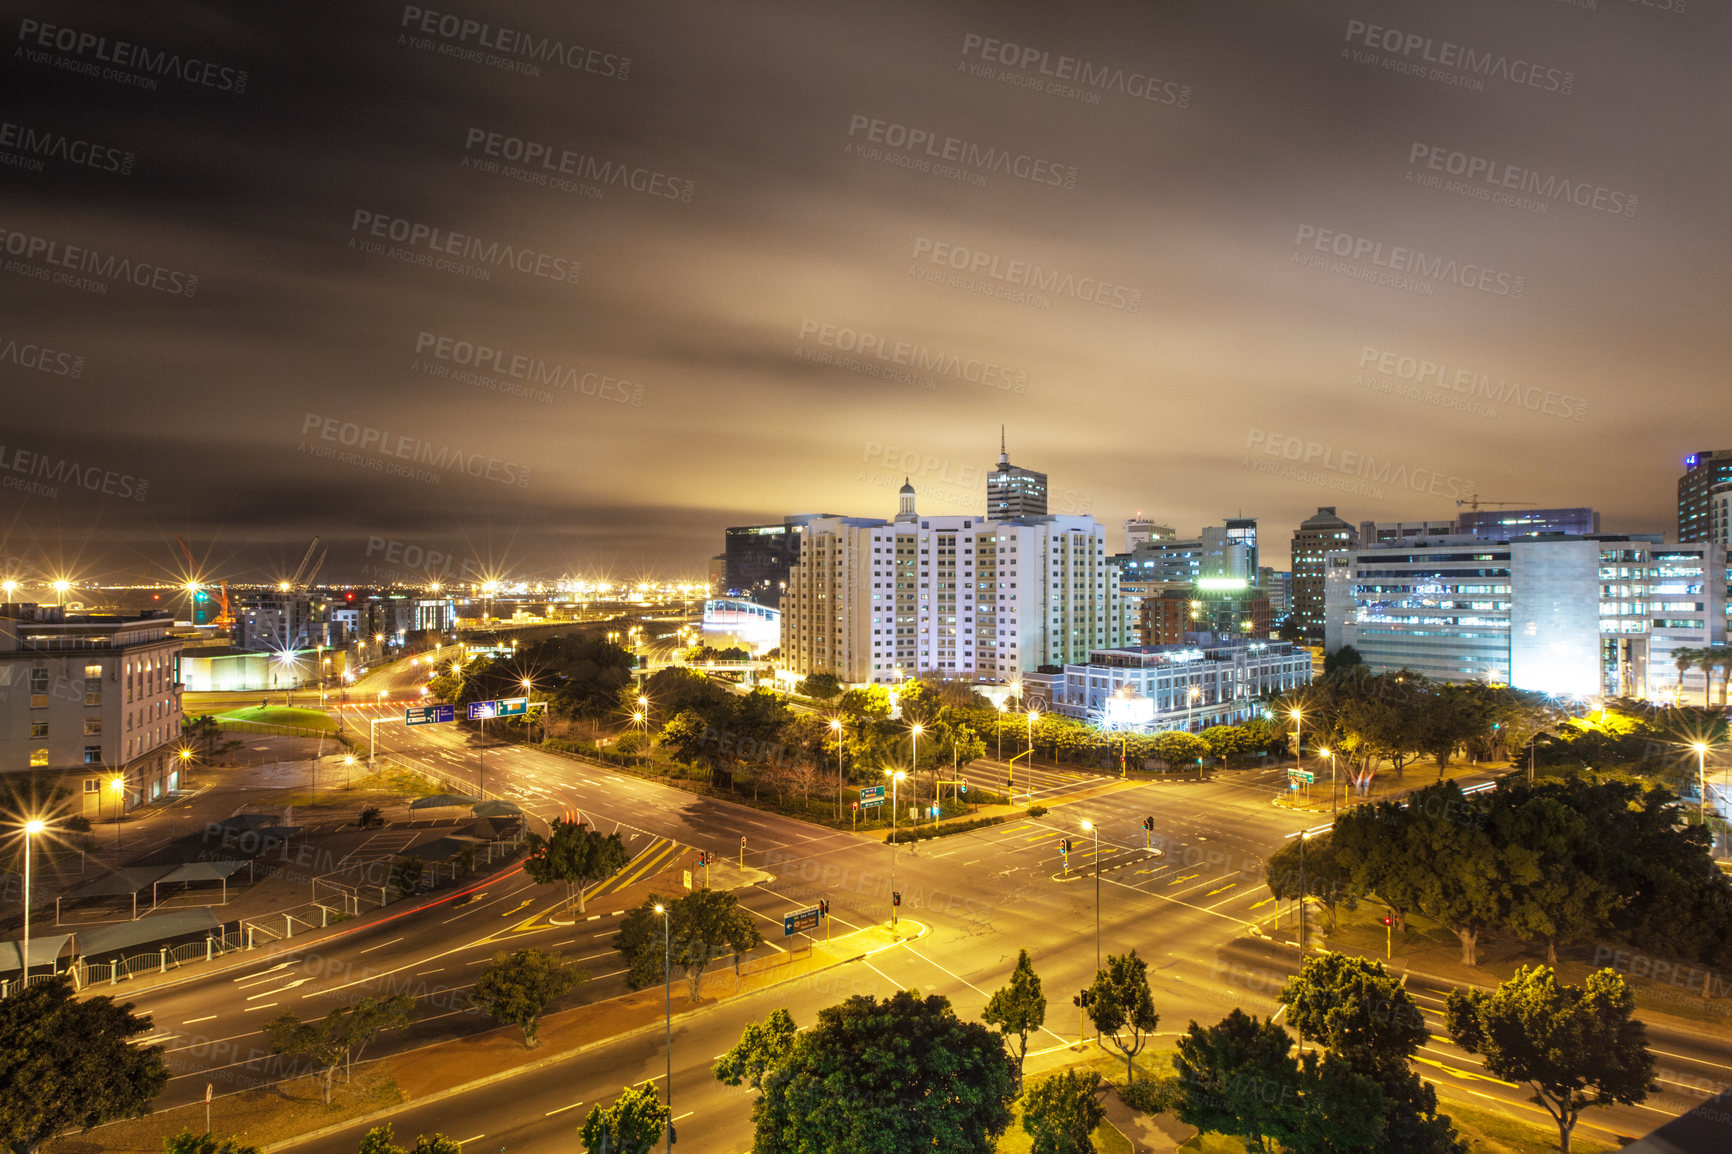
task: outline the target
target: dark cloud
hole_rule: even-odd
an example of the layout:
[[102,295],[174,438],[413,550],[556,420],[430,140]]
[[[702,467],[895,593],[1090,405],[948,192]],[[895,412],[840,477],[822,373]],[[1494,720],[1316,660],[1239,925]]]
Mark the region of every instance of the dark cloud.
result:
[[[927,508],[962,509],[1004,423],[1017,460],[1048,470],[1063,501],[1112,523],[1138,509],[1186,529],[1234,512],[1259,516],[1274,539],[1321,503],[1355,518],[1445,517],[1468,481],[1487,497],[1600,506],[1609,528],[1665,529],[1680,454],[1709,445],[1727,351],[1726,8],[1626,2],[977,5],[756,3],[544,6],[466,2],[408,5],[25,4],[0,33],[11,73],[6,122],[133,156],[124,174],[14,147],[0,171],[7,231],[199,278],[192,296],[110,280],[105,293],[44,283],[19,267],[0,272],[0,338],[81,358],[76,375],[0,361],[5,447],[62,481],[0,491],[0,550],[39,569],[117,576],[171,566],[178,532],[236,580],[290,570],[313,533],[333,543],[328,575],[361,579],[385,539],[526,574],[700,575],[725,526],[798,510],[889,511],[897,462],[915,454]],[[154,92],[31,57],[30,20],[213,64],[211,84],[158,75]],[[553,261],[582,261],[575,285],[467,256],[487,277],[426,267],[431,247],[374,241],[357,211]],[[560,42],[579,68],[421,30],[416,8]],[[589,174],[488,172],[487,134],[589,159]],[[1467,157],[1585,190],[1586,206],[1529,192],[1524,206],[1481,178],[1447,186]],[[1392,466],[1393,485],[1328,466],[1285,472],[1270,443],[1328,462],[1372,456]],[[1375,371],[1383,354],[1434,364],[1468,393]],[[974,167],[891,146],[906,129],[954,139]],[[516,375],[427,354],[441,344],[495,348]],[[1456,85],[1426,58],[1465,51],[1487,67]],[[895,374],[873,351],[900,348],[936,366]],[[1021,69],[983,60],[985,40],[1017,45]],[[1424,252],[1403,286],[1366,281]],[[1344,266],[1326,238],[1376,254]],[[116,494],[124,478],[149,481],[142,500]],[[244,93],[222,85],[222,69],[247,71]]]

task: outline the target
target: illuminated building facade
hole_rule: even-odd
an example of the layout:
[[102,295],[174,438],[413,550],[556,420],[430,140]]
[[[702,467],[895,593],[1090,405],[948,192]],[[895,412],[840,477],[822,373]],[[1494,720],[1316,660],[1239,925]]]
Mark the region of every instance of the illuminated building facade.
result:
[[[1037,673],[1024,675],[1025,700],[1033,708],[1055,710],[1066,717],[1147,731],[1177,729],[1200,731],[1210,726],[1240,723],[1258,714],[1263,694],[1284,692],[1311,683],[1314,666],[1309,652],[1283,641],[1217,640],[1207,644],[1115,647],[1091,651],[1086,662],[1067,664],[1060,673]],[[1131,704],[1147,702],[1143,710],[1114,708],[1127,700]]]

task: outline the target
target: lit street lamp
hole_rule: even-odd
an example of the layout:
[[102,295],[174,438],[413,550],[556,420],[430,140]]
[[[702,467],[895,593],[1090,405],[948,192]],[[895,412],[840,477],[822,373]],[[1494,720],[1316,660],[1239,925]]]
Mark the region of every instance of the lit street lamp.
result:
[[[911,744],[912,750],[911,771],[918,773],[918,739],[924,728],[921,723],[915,722],[911,727]],[[937,770],[935,765],[934,774],[935,781],[934,798],[935,805],[937,800],[937,791],[936,780]],[[918,790],[916,785],[916,792],[915,801],[918,802]]]
[[664,1021],[666,1062],[665,1081],[665,1100],[670,1118],[666,1135],[666,1152],[671,1154],[672,1138],[671,1027],[671,940],[670,911],[663,905],[659,903],[654,906],[655,912],[663,917],[664,925]]
[[997,760],[1002,761],[1002,742],[1003,714],[1005,706],[1003,700],[996,700],[995,705],[998,715],[995,729],[997,744]]
[[72,588],[72,582],[63,579],[52,582],[52,587],[55,591],[57,595],[57,607],[63,607],[66,593]]
[[116,795],[117,805],[116,830],[116,841],[117,863],[121,850],[121,824],[124,817],[125,807],[125,781],[123,776],[116,776],[108,782],[109,789]]
[[891,869],[890,876],[893,895],[892,914],[892,927],[897,925],[897,908],[895,902],[895,870],[897,849],[896,830],[898,800],[897,785],[906,775],[902,770],[893,771],[886,769],[883,773],[892,780],[892,808]]
[[1101,915],[1099,833],[1098,826],[1085,818],[1081,823],[1081,829],[1094,833],[1094,841],[1096,940],[1096,970],[1100,970],[1101,939],[1100,916]]
[[1317,751],[1319,756],[1327,759],[1330,768],[1331,806],[1332,815],[1337,814],[1336,784],[1337,780],[1334,753],[1327,747],[1320,747]]
[[1692,748],[1697,752],[1699,764],[1699,816],[1705,827],[1706,825],[1705,757],[1707,750],[1707,744],[1699,741],[1692,744]]
[[21,968],[22,988],[27,988],[30,965],[29,951],[30,941],[31,880],[32,862],[32,837],[46,830],[46,823],[39,819],[31,819],[23,825],[25,837],[24,873],[24,902]]
[[842,745],[844,734],[844,726],[840,718],[832,718],[829,723],[830,727],[836,735],[837,749],[837,772],[836,819],[840,820],[842,808],[843,774],[843,750]]
[[1294,708],[1290,710],[1290,715],[1295,722],[1295,749],[1296,767],[1302,774],[1303,770],[1302,749],[1302,713],[1300,709]]

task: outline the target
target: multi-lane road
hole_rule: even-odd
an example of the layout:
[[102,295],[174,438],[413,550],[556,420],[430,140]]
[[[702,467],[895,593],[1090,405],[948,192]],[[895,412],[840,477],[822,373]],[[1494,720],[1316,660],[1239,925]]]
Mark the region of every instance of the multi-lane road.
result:
[[[1136,949],[1148,962],[1163,1034],[1180,1033],[1191,1020],[1214,1022],[1236,1004],[1261,1014],[1275,1011],[1272,995],[1297,962],[1289,919],[1263,886],[1263,858],[1303,821],[1269,804],[1274,778],[1224,775],[1213,781],[1122,783],[1060,770],[1038,770],[1027,780],[1049,813],[894,850],[875,837],[832,831],[529,748],[488,745],[487,793],[511,798],[542,818],[577,810],[602,829],[619,828],[636,851],[666,842],[736,858],[746,836],[746,863],[772,876],[738,892],[773,943],[783,914],[828,897],[838,932],[888,920],[892,885],[904,895],[900,914],[928,928],[921,938],[784,986],[706,1007],[674,1024],[673,1099],[683,1149],[731,1152],[750,1148],[750,1095],[716,1084],[708,1068],[748,1021],[786,1005],[803,1025],[821,1008],[853,993],[887,994],[900,987],[947,995],[962,1016],[977,1017],[991,992],[1006,981],[1019,947],[1030,949],[1050,1000],[1047,1027],[1037,1049],[1074,1045],[1082,1028],[1070,996],[1089,982],[1101,954]],[[449,901],[372,921],[138,996],[172,1055],[177,1073],[163,1103],[187,1102],[211,1080],[232,1089],[282,1076],[268,1061],[245,1062],[262,1020],[286,1009],[311,1018],[357,996],[407,987],[425,997],[420,1022],[383,1040],[368,1056],[489,1026],[460,1007],[478,966],[504,944],[554,947],[581,959],[597,976],[585,998],[624,989],[609,939],[612,910],[604,900],[591,908],[599,920],[558,927],[538,917],[561,896],[509,873],[486,882],[461,906]],[[664,1055],[659,1034],[629,1039],[481,1089],[408,1107],[395,1121],[400,1135],[434,1131],[511,1150],[567,1149],[588,1105],[614,1098],[623,1084],[661,1077]],[[1660,1105],[1593,1112],[1581,1127],[1589,1136],[1641,1135],[1732,1078],[1732,1047],[1682,1031],[1650,1031],[1665,1074]],[[381,747],[391,755],[474,782],[479,759],[479,736],[458,726],[379,726]],[[1421,1054],[1422,1072],[1445,1089],[1542,1124],[1546,1119],[1520,1090],[1488,1079],[1475,1061],[1436,1036]],[[1409,984],[1439,1036],[1442,990],[1416,976]],[[348,1154],[359,1133],[347,1131],[306,1144],[310,1149]],[[1056,847],[1069,837],[1068,874]]]

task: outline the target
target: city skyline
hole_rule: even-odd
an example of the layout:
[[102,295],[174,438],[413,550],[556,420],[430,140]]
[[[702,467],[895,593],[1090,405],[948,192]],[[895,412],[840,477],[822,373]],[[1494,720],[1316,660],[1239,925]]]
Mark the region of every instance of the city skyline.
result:
[[[1681,459],[1716,442],[1690,418],[1718,396],[1727,262],[1714,166],[1679,163],[1713,99],[1728,13],[1706,6],[1368,11],[1344,2],[1252,16],[1215,6],[1103,7],[1087,14],[977,8],[789,11],[777,5],[555,16],[472,3],[455,25],[416,5],[321,21],[292,12],[230,16],[173,4],[146,14],[77,5],[22,16],[0,33],[26,80],[0,141],[8,193],[0,384],[9,398],[0,553],[91,580],[172,573],[179,533],[213,572],[242,579],[289,569],[313,533],[332,543],[331,575],[354,579],[376,539],[472,557],[502,571],[677,577],[700,572],[726,528],[823,508],[872,515],[892,508],[907,455],[924,508],[965,513],[981,502],[1000,424],[1015,462],[1050,475],[1052,512],[1090,513],[1113,529],[1137,511],[1181,528],[1255,515],[1278,566],[1290,528],[1326,504],[1353,521],[1450,517],[1460,496],[1601,509],[1607,531],[1669,533]],[[163,73],[155,52],[209,62],[202,74]]]

